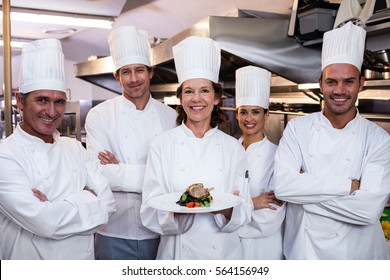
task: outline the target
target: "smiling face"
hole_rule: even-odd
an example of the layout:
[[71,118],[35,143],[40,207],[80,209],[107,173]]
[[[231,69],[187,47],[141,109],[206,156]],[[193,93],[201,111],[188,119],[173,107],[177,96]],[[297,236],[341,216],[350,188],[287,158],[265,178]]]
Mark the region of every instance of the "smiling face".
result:
[[356,112],[355,104],[358,97],[358,93],[362,90],[364,83],[364,77],[361,77],[358,69],[354,66],[350,64],[331,64],[324,68],[322,75],[319,81],[321,92],[323,93],[324,101],[324,114],[332,123],[332,119],[342,119],[344,122],[352,120],[355,116]]
[[[150,79],[152,78],[153,74],[145,65],[141,64],[129,64],[121,67],[115,75],[116,80],[118,81],[122,88],[122,93],[125,98],[133,102],[137,106],[138,103],[142,103],[142,105],[146,105],[146,104],[149,99],[150,95],[149,91],[150,83]],[[142,108],[137,108],[138,109],[144,109]]]
[[26,96],[16,95],[17,105],[23,116],[22,121],[20,124],[21,128],[26,132],[41,139],[47,143],[53,143],[53,134],[61,122],[65,111],[66,101],[66,95],[63,91],[47,90],[38,90],[28,93]]
[[268,111],[266,112],[262,107],[258,106],[240,106],[237,110],[236,114],[236,118],[238,122],[240,128],[243,133],[244,138],[250,136],[255,137],[260,141],[264,136],[264,128],[265,122],[268,118]]
[[210,128],[210,123],[213,110],[215,105],[216,105],[220,102],[220,98],[216,97],[212,82],[209,80],[200,78],[198,79],[194,79],[186,80],[182,85],[181,104],[187,116],[186,123],[187,127],[191,128],[191,126],[199,125]]

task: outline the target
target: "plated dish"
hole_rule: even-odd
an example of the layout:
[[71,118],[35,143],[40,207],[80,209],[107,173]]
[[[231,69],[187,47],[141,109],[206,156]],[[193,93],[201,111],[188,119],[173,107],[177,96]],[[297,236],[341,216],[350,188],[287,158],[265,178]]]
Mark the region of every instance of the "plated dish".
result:
[[148,205],[156,209],[170,212],[179,213],[206,213],[218,211],[233,207],[239,205],[241,202],[241,198],[232,194],[212,191],[213,201],[209,207],[198,207],[190,208],[183,206],[181,206],[176,203],[180,198],[183,192],[170,193],[155,197],[151,199],[147,202]]

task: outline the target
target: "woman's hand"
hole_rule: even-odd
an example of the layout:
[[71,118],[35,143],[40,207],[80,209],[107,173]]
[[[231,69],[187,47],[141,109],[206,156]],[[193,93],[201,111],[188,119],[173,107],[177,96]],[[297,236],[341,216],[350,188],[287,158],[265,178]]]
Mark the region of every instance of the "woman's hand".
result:
[[273,204],[279,206],[281,206],[283,203],[284,202],[276,198],[273,191],[268,191],[270,192],[265,192],[260,195],[253,198],[252,199],[254,207],[255,210],[267,208],[273,210],[277,210],[277,208],[271,204]]
[[106,150],[105,152],[99,152],[98,157],[99,160],[102,165],[111,164],[118,164],[119,162],[116,158],[116,156],[110,152]]
[[46,195],[44,194],[39,190],[35,188],[33,188],[32,191],[34,196],[36,197],[42,202],[48,201],[48,199]]

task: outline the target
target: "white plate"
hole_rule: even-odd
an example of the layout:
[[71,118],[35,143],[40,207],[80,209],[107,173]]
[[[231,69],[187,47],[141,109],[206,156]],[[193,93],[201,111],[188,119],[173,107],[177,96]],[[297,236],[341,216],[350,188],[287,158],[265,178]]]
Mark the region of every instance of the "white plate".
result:
[[221,210],[233,207],[241,203],[240,197],[228,193],[216,192],[212,191],[211,194],[214,200],[211,202],[209,207],[198,207],[190,208],[176,204],[176,203],[180,198],[183,192],[171,193],[166,194],[152,198],[146,203],[150,206],[159,210],[178,213],[207,213]]

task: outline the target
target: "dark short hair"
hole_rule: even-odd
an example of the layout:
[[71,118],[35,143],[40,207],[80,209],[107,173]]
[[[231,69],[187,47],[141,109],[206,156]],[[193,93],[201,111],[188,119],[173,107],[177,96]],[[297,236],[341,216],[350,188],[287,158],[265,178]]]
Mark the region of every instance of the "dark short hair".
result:
[[[153,67],[145,65],[146,68],[148,72],[153,72]],[[122,67],[113,72],[114,77],[118,76],[119,74],[119,72]]]
[[[216,105],[214,105],[214,106],[211,117],[210,126],[213,128],[225,122],[226,118],[225,114],[224,113],[221,108],[222,102],[223,90],[222,86],[218,83],[212,82],[212,85],[215,93],[215,97],[219,98],[220,102]],[[176,107],[176,110],[178,114],[176,121],[176,125],[181,125],[182,122],[187,120],[187,116],[181,104]],[[181,99],[182,96],[183,84],[182,84],[177,88],[176,93],[177,98]]]

